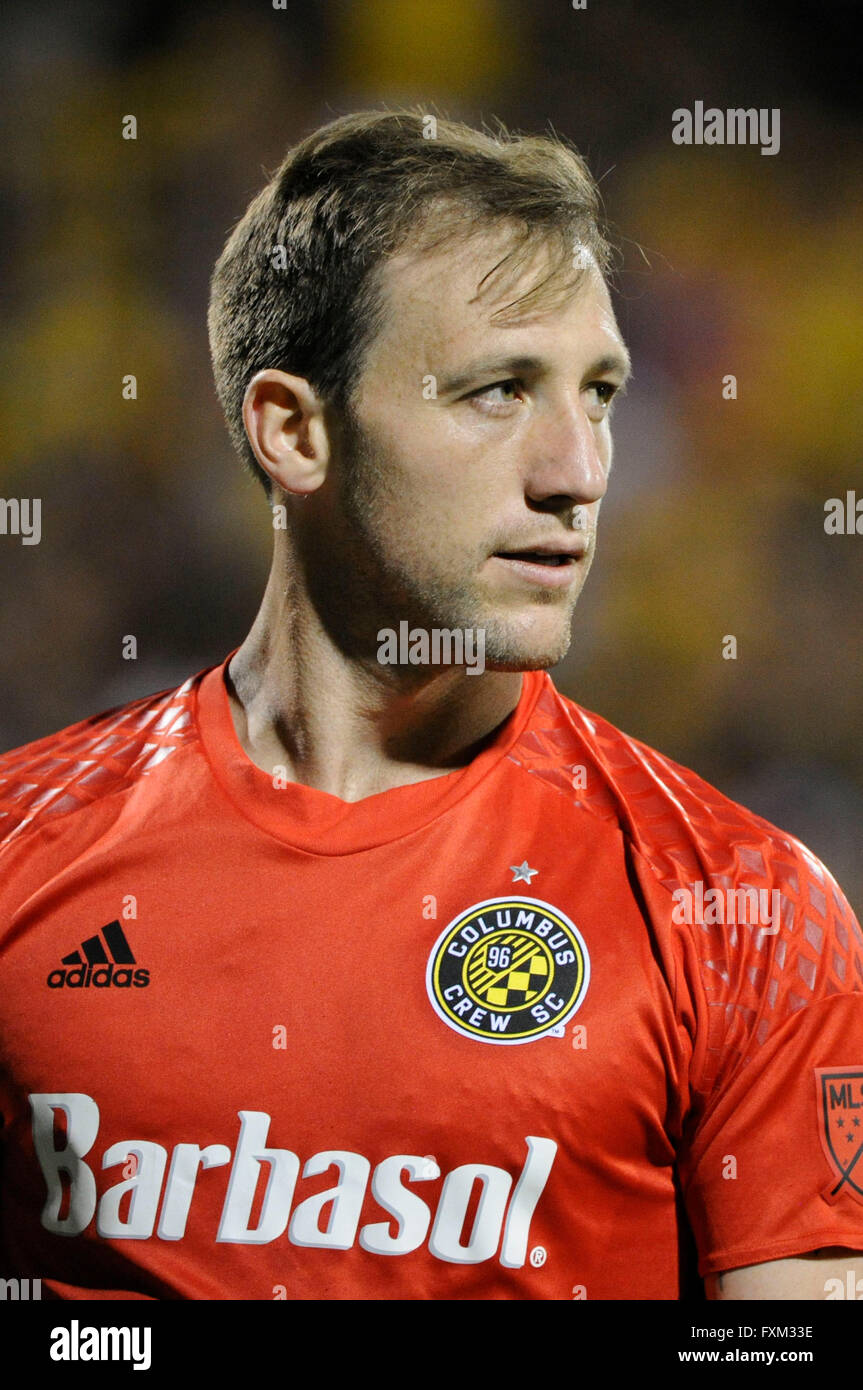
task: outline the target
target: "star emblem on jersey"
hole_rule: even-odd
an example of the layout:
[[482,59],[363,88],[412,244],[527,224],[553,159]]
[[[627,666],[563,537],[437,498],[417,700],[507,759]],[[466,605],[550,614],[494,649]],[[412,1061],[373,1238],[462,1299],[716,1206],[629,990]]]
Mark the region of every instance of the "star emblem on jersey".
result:
[[511,865],[510,868],[513,873],[513,883],[521,881],[527,882],[530,885],[532,877],[538,874],[538,870],[529,868],[528,861],[524,860],[521,865]]
[[537,1040],[566,1023],[582,1004],[589,983],[590,965],[586,944],[575,924],[557,908],[541,900],[516,895],[490,899],[467,908],[449,923],[431,950],[425,978],[430,1001],[442,1021],[462,1035],[493,1044],[521,1044]]
[[819,1116],[819,1133],[824,1153],[835,1177],[820,1195],[829,1203],[835,1203],[845,1194],[863,1203],[863,1067],[853,1069],[815,1068]]

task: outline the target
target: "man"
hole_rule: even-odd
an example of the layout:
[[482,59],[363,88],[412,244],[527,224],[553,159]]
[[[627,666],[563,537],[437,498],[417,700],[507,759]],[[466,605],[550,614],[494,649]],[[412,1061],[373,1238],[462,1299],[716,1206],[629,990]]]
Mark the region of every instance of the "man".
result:
[[339,119],[294,149],[232,234],[215,271],[209,319],[215,376],[232,435],[272,503],[275,554],[260,612],[240,648],[178,688],[89,719],[1,759],[0,969],[2,981],[3,1269],[63,1298],[574,1299],[808,1298],[863,1272],[863,937],[836,883],[806,848],[660,755],[559,695],[545,671],[568,651],[572,613],[593,558],[598,515],[611,470],[610,406],[630,370],[607,290],[595,187],[579,157],[557,140],[492,137],[402,112]]

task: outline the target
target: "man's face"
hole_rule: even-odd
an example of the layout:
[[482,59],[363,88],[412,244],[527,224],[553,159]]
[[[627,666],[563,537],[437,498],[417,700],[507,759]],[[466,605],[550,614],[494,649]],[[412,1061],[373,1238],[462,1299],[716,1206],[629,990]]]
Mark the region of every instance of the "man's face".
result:
[[[536,263],[500,298],[475,298],[477,285],[509,248],[500,231],[477,236],[456,251],[398,255],[383,266],[384,322],[365,357],[352,402],[353,425],[344,435],[327,504],[330,542],[338,546],[344,598],[356,617],[361,605],[366,640],[406,619],[412,627],[484,629],[486,667],[515,670],[546,667],[560,661],[569,647],[572,612],[592,562],[598,514],[612,461],[608,402],[627,375],[627,358],[603,279],[592,260],[576,292],[543,312],[492,324],[492,315],[536,283]],[[572,529],[573,510],[580,509],[581,529]]]

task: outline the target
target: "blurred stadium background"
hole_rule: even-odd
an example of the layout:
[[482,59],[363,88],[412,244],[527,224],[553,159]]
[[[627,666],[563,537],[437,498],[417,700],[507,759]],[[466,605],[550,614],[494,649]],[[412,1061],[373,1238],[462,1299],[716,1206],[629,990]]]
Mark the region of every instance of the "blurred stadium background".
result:
[[[636,0],[528,0],[338,0],[136,6],[7,0],[3,11],[0,177],[2,331],[0,497],[42,497],[42,544],[0,536],[0,748],[7,749],[128,699],[178,683],[239,645],[256,611],[269,564],[270,524],[262,492],[234,460],[211,382],[205,321],[209,273],[228,231],[291,142],[327,119],[353,108],[409,101],[475,122],[498,117],[519,130],[554,128],[571,138],[591,163],[624,254],[615,307],[635,360],[635,380],[617,414],[615,484],[604,506],[599,555],[577,614],[572,652],[554,675],[563,690],[805,840],[838,876],[859,914],[863,908],[863,537],[824,534],[824,501],[863,487],[861,452],[861,121],[851,5],[640,3]],[[674,146],[671,112],[694,104],[781,109],[781,149]],[[137,375],[139,400],[121,399],[120,377]],[[138,636],[138,661],[121,660],[123,635]],[[138,140],[120,139],[121,118],[137,116]],[[738,400],[722,399],[724,374],[737,375]],[[738,660],[722,660],[724,635],[737,636]]]

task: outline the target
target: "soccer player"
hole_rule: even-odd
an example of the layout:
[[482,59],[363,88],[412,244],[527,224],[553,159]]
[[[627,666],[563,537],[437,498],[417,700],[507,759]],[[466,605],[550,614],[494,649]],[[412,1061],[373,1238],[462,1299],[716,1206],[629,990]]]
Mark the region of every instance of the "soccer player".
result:
[[594,185],[581,159],[558,139],[495,136],[397,111],[342,117],[296,146],[234,230],[214,271],[209,321],[216,384],[236,446],[269,494],[274,545],[270,578],[251,632],[226,659],[171,689],[94,716],[0,758],[0,1099],[3,1151],[0,1275],[42,1280],[43,1295],[74,1299],[557,1299],[820,1298],[863,1273],[863,936],[836,882],[805,847],[683,768],[559,694],[546,671],[567,653],[574,607],[589,571],[612,460],[610,411],[630,369],[607,289],[608,258]]

